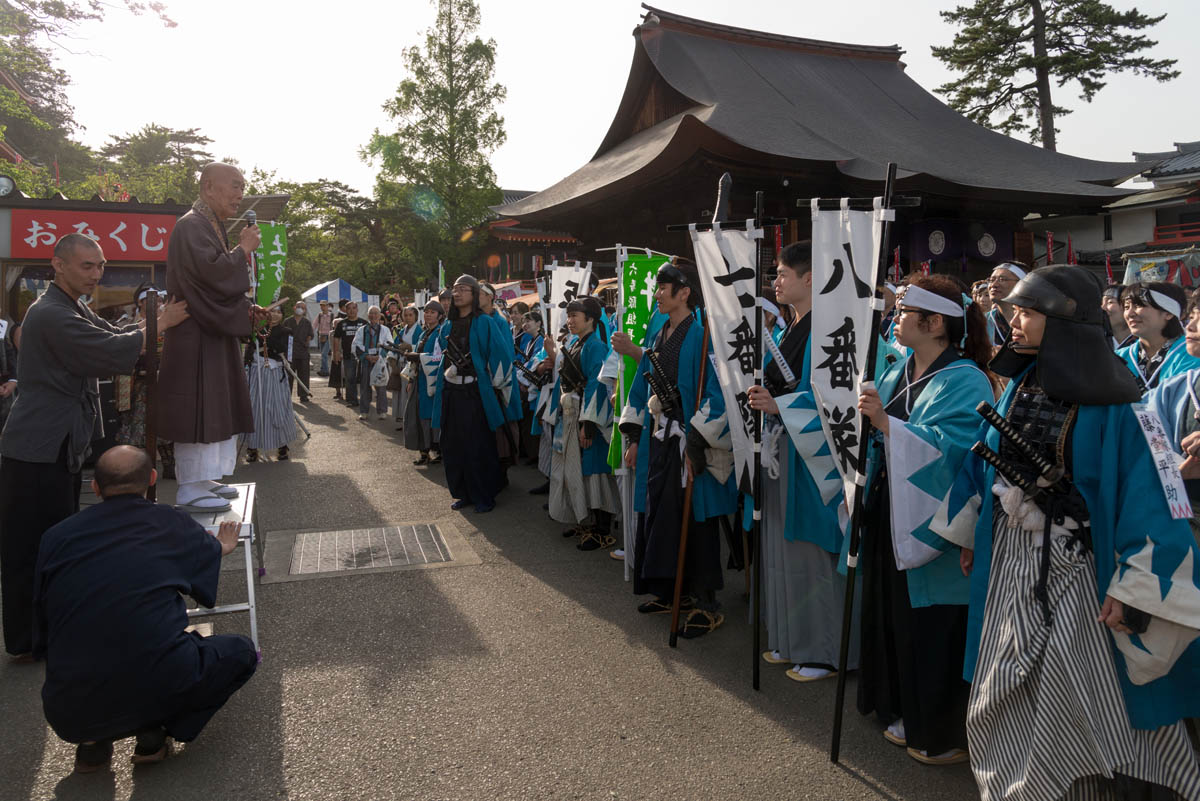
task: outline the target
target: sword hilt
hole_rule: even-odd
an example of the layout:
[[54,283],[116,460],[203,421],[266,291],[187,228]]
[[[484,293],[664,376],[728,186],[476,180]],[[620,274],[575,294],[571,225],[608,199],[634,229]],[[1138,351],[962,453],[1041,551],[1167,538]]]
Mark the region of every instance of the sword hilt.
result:
[[971,447],[971,451],[993,467],[1011,483],[1024,491],[1031,496],[1035,496],[1041,492],[1040,488],[1033,482],[1024,477],[998,454],[983,442],[977,442]]

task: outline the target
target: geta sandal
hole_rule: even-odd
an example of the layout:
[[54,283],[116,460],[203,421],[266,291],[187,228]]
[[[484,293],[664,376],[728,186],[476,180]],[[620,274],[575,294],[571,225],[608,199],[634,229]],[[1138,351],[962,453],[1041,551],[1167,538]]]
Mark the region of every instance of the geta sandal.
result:
[[610,547],[616,543],[616,538],[609,534],[604,534],[591,530],[586,530],[582,532],[582,540],[577,544],[577,548],[582,551],[590,551],[602,548]]

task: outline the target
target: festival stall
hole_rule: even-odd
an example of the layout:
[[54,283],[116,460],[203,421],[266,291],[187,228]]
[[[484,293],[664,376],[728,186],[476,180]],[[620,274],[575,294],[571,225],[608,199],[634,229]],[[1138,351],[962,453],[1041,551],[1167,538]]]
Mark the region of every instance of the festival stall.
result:
[[364,318],[368,308],[372,305],[379,305],[381,298],[377,295],[370,295],[341,278],[336,278],[310,288],[301,295],[307,307],[309,318],[314,321],[320,312],[319,301],[329,301],[335,310],[339,300],[344,299],[355,301],[360,307],[359,312]]

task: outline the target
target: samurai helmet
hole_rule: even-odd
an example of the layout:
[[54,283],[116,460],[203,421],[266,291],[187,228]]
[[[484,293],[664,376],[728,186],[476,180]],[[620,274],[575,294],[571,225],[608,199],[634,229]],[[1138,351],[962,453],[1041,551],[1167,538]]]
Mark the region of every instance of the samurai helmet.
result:
[[1141,392],[1133,375],[1112,349],[1106,323],[1108,318],[1101,308],[1101,288],[1098,279],[1084,269],[1069,265],[1050,265],[1032,271],[1020,280],[1004,301],[1017,307],[1035,310],[1046,316],[1043,338],[1036,354],[1024,354],[1012,349],[1011,333],[988,367],[1000,376],[1014,377],[1035,361],[1038,382],[1050,396],[1070,402],[1091,405],[1107,405],[1140,401]]

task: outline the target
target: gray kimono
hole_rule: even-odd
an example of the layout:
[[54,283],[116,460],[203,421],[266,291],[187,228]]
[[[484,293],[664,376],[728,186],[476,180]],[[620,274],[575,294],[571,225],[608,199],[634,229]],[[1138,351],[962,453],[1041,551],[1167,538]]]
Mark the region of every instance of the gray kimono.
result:
[[53,283],[28,310],[22,328],[22,345],[17,377],[20,391],[0,438],[0,457],[38,463],[55,463],[66,439],[68,467],[72,473],[80,469],[93,439],[103,433],[100,412],[98,378],[132,373],[142,348],[143,336],[134,324],[120,329],[106,322]]

